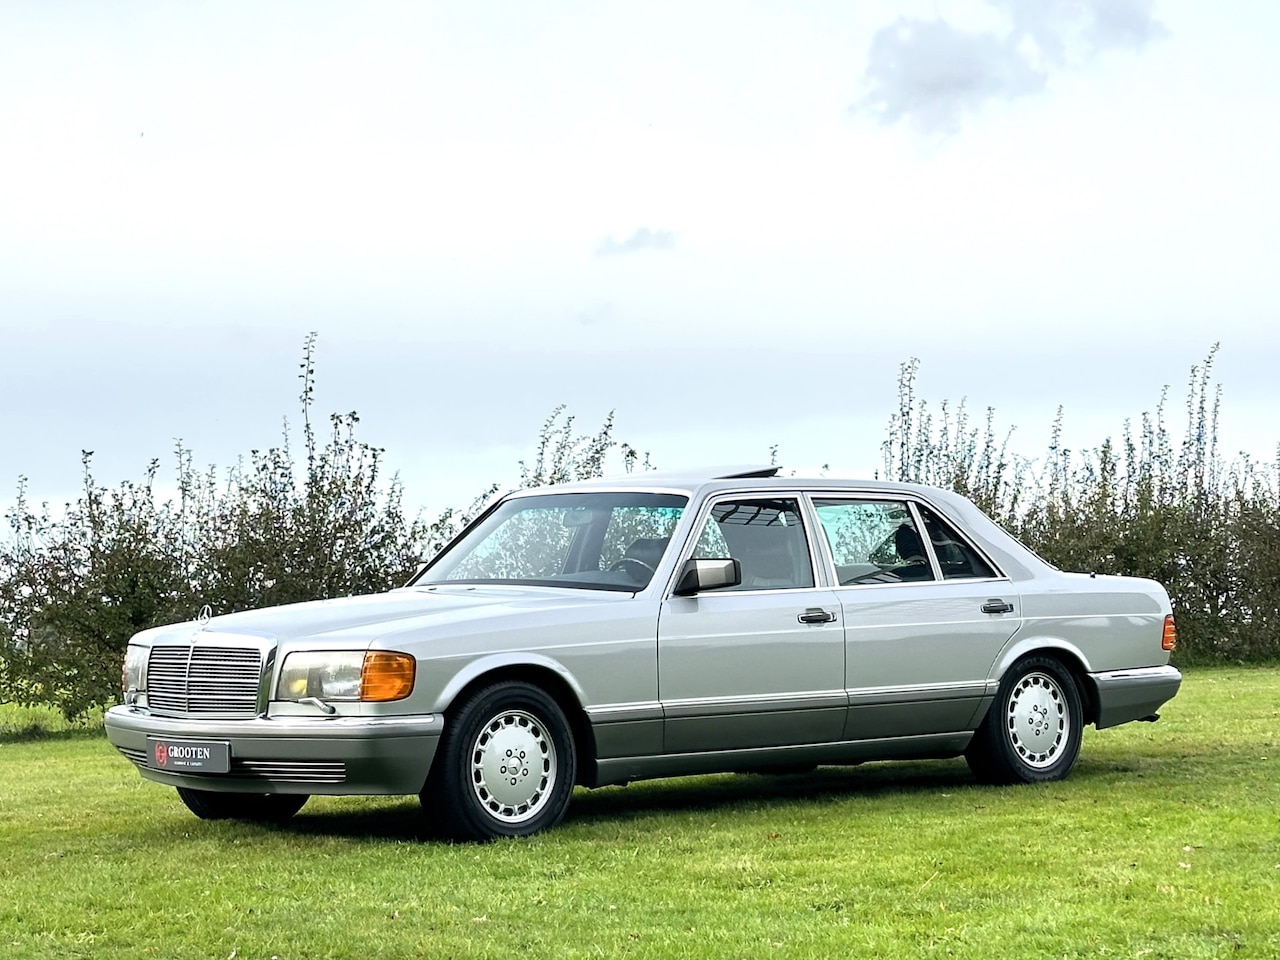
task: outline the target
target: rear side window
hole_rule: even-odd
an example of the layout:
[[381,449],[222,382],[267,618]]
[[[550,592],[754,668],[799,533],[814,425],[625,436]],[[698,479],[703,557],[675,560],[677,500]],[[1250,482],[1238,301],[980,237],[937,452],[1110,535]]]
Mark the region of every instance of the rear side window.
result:
[[855,500],[837,500],[821,499],[813,502],[829,546],[836,569],[838,583],[842,585],[935,580],[921,535],[905,502],[879,499]]
[[920,506],[919,510],[944,579],[992,578],[998,576],[988,563],[946,522],[926,507]]

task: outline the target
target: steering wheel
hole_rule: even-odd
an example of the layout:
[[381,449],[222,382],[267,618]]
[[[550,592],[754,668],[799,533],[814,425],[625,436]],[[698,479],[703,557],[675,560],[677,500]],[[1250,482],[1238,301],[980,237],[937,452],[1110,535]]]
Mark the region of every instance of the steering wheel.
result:
[[610,565],[607,569],[611,571],[625,571],[638,580],[647,578],[644,573],[638,577],[634,571],[628,569],[628,565],[634,565],[641,568],[650,577],[656,572],[654,568],[647,563],[634,557],[624,556],[619,559]]

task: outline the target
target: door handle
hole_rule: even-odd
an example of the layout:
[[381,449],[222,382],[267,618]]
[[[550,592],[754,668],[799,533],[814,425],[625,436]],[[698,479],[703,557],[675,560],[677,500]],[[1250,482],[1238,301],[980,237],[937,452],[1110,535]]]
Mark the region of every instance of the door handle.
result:
[[808,608],[805,613],[798,616],[799,622],[808,624],[833,622],[837,619],[835,614],[824,610],[820,608]]
[[1013,613],[1015,606],[998,598],[994,598],[983,604],[981,608],[982,612],[989,614]]

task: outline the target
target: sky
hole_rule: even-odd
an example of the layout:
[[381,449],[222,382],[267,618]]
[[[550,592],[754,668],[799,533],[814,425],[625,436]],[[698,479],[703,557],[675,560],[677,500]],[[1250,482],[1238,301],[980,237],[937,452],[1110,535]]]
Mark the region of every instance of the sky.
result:
[[303,338],[316,331],[316,410],[360,413],[360,436],[384,450],[412,505],[430,511],[465,505],[490,482],[512,487],[546,417],[562,403],[588,433],[614,411],[617,435],[664,469],[778,460],[789,468],[863,477],[878,469],[901,364],[918,357],[917,395],[994,411],[1025,456],[1043,456],[1055,411],[1064,408],[1067,445],[1092,448],[1156,405],[1167,384],[1171,424],[1181,424],[1188,372],[1219,342],[1223,452],[1276,459],[1280,355],[1280,122],[1280,5],[1260,0],[831,0],[620,3],[0,0],[0,506],[25,478],[31,500],[74,498],[86,449],[102,484],[141,479],[153,457],[167,469],[179,438],[200,466],[230,467],[240,455],[280,443],[285,419],[297,425]]

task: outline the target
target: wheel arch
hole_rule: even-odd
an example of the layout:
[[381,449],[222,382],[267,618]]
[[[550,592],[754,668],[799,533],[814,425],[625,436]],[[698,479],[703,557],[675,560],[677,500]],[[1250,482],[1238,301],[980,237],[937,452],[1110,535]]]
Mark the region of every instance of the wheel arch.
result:
[[[1077,646],[1061,638],[1048,636],[1022,638],[1002,652],[992,673],[993,685],[998,685],[1010,668],[1027,656],[1043,656],[1057,661],[1066,669],[1075,684],[1080,698],[1084,724],[1096,723],[1098,717],[1099,701],[1096,685],[1091,677],[1088,658]],[[980,722],[994,703],[994,691],[991,700],[975,722]]]
[[505,681],[521,681],[540,688],[555,700],[568,721],[577,749],[577,768],[574,772],[574,783],[588,784],[594,774],[597,753],[594,732],[583,706],[585,697],[575,678],[556,661],[544,657],[504,655],[479,660],[470,664],[451,679],[437,698],[435,712],[446,714],[446,723],[452,721],[458,706],[480,689]]

